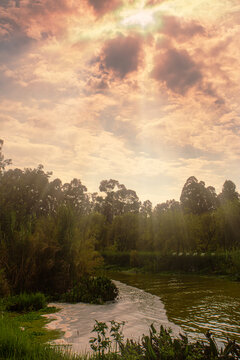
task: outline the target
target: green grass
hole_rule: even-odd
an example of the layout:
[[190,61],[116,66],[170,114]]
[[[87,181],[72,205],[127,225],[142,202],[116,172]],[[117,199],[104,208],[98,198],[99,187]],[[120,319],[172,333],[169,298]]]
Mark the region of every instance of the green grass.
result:
[[24,332],[30,336],[35,341],[41,343],[45,343],[59,338],[62,334],[62,332],[58,330],[49,330],[44,326],[51,321],[47,318],[42,316],[43,315],[53,313],[58,311],[58,309],[51,307],[46,308],[36,312],[32,312],[21,314],[17,313],[5,314],[5,318],[7,318],[14,321],[16,325],[20,328],[24,329]]
[[6,321],[6,318],[0,320],[0,359],[27,359],[63,359],[62,354],[57,353],[54,349],[50,348],[50,346],[41,344],[33,339],[27,331],[21,330],[16,321]]
[[10,312],[6,311],[6,308],[9,303],[9,298],[5,299],[6,298],[0,298],[0,319],[7,324],[8,323],[14,323],[18,328],[22,328],[26,334],[36,342],[43,343],[54,340],[58,338],[62,335],[62,332],[58,330],[49,330],[44,326],[51,321],[46,317],[41,315],[50,314],[60,311],[55,307],[46,307],[37,311],[24,312],[18,313],[20,312]]

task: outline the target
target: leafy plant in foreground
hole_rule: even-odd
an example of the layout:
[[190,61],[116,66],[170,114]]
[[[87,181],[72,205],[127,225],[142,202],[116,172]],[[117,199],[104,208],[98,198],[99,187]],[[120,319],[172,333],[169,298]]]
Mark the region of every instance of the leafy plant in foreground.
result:
[[[125,343],[122,333],[122,328],[124,322],[119,323],[114,321],[109,322],[111,325],[110,330],[106,323],[96,321],[93,331],[97,332],[97,336],[90,339],[91,348],[96,352],[98,359],[114,359],[139,360],[143,359],[152,360],[222,360],[240,360],[240,346],[235,343],[234,341],[228,340],[224,348],[219,349],[210,332],[207,332],[206,337],[208,342],[206,343],[201,341],[189,342],[188,337],[185,335],[180,334],[178,338],[173,338],[171,334],[171,330],[167,330],[161,325],[159,333],[153,325],[150,326],[150,331],[149,335],[143,335],[140,341],[131,340],[127,339]],[[114,352],[112,344],[114,341],[116,345]],[[112,340],[108,335],[110,333]]]
[[101,356],[103,357],[105,352],[108,350],[110,350],[111,342],[110,338],[107,336],[107,332],[108,328],[107,324],[103,322],[99,322],[96,320],[95,319],[96,323],[92,331],[93,332],[97,332],[97,336],[96,337],[92,337],[89,342],[93,351],[97,353],[99,357]]

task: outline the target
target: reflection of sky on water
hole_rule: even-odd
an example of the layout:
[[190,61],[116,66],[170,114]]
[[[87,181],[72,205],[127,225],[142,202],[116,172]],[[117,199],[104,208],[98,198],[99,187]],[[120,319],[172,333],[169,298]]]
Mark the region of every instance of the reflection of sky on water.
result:
[[209,329],[213,332],[216,339],[219,343],[228,337],[233,337],[240,343],[240,284],[237,282],[232,282],[228,280],[215,277],[211,277],[179,274],[175,275],[126,274],[113,274],[113,277],[130,285],[134,285],[160,297],[165,307],[169,321],[173,322],[181,326],[183,330],[187,332],[191,338],[200,338],[205,339],[204,333]]
[[48,316],[56,320],[48,324],[48,328],[63,330],[65,333],[61,342],[65,344],[72,344],[73,351],[82,352],[89,349],[89,338],[95,335],[91,333],[96,320],[106,322],[113,320],[118,321],[125,321],[124,332],[125,338],[130,338],[139,339],[144,333],[148,333],[150,324],[154,323],[157,327],[161,325],[172,328],[174,334],[178,334],[180,330],[178,326],[168,321],[164,306],[160,299],[156,296],[139,289],[117,282],[117,285],[120,291],[120,295],[118,301],[102,305],[82,304],[84,303],[74,304],[61,304],[62,310],[58,313]]

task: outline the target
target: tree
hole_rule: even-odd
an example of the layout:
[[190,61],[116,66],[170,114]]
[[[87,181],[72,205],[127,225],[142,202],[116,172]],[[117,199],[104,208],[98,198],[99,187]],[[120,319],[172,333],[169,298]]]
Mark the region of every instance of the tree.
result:
[[62,188],[63,194],[63,200],[65,204],[66,205],[71,207],[76,210],[74,211],[80,215],[88,213],[90,208],[90,204],[86,186],[83,185],[79,179],[74,178],[70,183],[65,183]]
[[132,213],[138,213],[140,206],[140,202],[138,197],[135,191],[126,188],[125,185],[121,184],[116,180],[111,179],[109,180],[103,180],[100,184],[99,190],[105,193],[105,195],[101,197],[100,195],[98,198],[98,202],[97,207],[100,211],[106,218],[111,223],[115,216],[124,214],[129,212]]
[[222,191],[219,195],[219,199],[221,203],[223,203],[227,201],[232,201],[239,200],[240,197],[237,191],[236,190],[236,185],[230,180],[226,180],[223,185]]
[[216,209],[217,205],[217,196],[213,187],[205,187],[205,183],[202,181],[198,182],[198,180],[194,176],[190,176],[187,180],[182,190],[180,199],[181,205],[185,213],[186,212],[190,212],[194,214],[199,214]]
[[180,203],[177,201],[173,199],[171,200],[167,200],[166,202],[158,204],[155,206],[154,211],[156,213],[162,213],[166,211],[173,210],[179,210],[180,208]]
[[152,211],[152,202],[149,200],[147,200],[143,202],[140,207],[140,213],[148,217],[151,215]]
[[113,245],[115,245],[118,251],[124,251],[136,249],[136,245],[138,240],[139,234],[139,229],[138,214],[128,213],[123,214],[123,215],[115,217],[111,226],[110,235],[111,240]]
[[2,139],[0,139],[0,175],[5,169],[5,167],[12,164],[12,160],[10,159],[5,159],[4,161],[4,154],[3,156],[2,151],[3,143],[4,143]]

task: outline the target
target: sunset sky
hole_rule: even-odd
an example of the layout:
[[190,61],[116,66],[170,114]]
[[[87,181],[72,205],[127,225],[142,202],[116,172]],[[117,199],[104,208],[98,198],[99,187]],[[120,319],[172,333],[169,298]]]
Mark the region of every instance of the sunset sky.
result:
[[6,158],[12,158],[14,168],[35,167],[41,163],[47,171],[53,171],[53,178],[58,177],[64,182],[77,176],[90,191],[97,191],[101,180],[112,178],[136,191],[142,201],[149,199],[155,204],[173,198],[179,200],[181,190],[187,178],[193,175],[220,192],[224,181],[230,178],[240,188],[240,0],[234,0],[42,0],[0,0],[0,136],[4,141],[3,152]]

